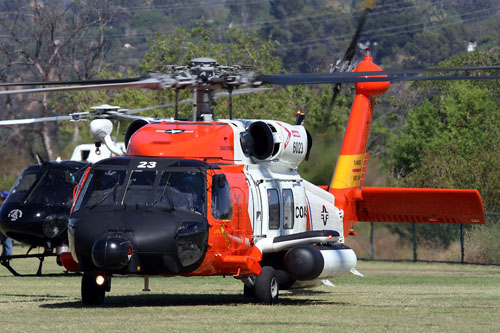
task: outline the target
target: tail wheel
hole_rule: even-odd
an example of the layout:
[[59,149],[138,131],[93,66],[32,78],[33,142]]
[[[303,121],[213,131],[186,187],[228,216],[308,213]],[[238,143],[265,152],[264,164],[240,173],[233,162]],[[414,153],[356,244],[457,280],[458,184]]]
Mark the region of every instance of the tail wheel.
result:
[[103,302],[105,297],[106,285],[100,286],[96,284],[95,276],[94,276],[85,272],[82,278],[81,289],[81,293],[82,301],[84,305],[98,305]]
[[255,292],[255,297],[261,302],[265,304],[271,305],[276,303],[278,299],[279,293],[279,284],[275,269],[269,266],[262,267],[261,275],[256,277],[254,290]]

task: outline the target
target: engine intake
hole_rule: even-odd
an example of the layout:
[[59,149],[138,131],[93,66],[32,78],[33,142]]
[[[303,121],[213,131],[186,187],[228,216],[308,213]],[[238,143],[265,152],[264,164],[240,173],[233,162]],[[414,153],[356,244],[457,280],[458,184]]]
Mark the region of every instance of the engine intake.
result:
[[265,122],[261,121],[253,122],[246,131],[242,133],[240,140],[242,147],[243,151],[246,156],[250,156],[254,157],[259,160],[265,160],[272,156],[273,151],[274,147],[274,143],[273,134],[270,128]]
[[138,120],[134,120],[129,126],[125,134],[124,140],[125,142],[125,147],[128,148],[128,145],[131,138],[134,133],[138,130],[144,126],[149,124],[149,122],[145,120],[141,119],[136,119]]
[[279,160],[279,162],[287,165],[292,168],[296,168],[307,156],[311,145],[311,139],[304,127],[300,125],[291,125],[286,123],[275,121],[255,121],[250,124],[246,130],[240,137],[240,143],[245,156],[253,158],[257,162],[261,162]]

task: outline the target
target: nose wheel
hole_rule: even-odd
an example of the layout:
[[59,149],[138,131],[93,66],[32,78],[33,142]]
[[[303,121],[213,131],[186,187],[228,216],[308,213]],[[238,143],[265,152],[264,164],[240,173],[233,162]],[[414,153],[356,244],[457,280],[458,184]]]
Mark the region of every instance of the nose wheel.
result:
[[96,276],[88,273],[84,273],[81,284],[81,293],[82,301],[84,305],[97,305],[101,304],[104,300],[105,296],[105,292],[110,290],[111,282],[110,277],[106,277],[104,283],[100,285],[96,283]]

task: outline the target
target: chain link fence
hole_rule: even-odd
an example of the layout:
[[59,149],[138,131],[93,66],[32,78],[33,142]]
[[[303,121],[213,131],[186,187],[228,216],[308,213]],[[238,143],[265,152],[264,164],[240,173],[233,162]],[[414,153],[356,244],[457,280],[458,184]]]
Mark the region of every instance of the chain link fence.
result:
[[[387,223],[357,223],[355,229],[359,235],[346,238],[346,244],[356,252],[359,260],[390,261],[437,262],[448,263],[490,265],[500,265],[500,212],[487,212],[485,225],[454,225],[448,227],[451,241],[448,245],[427,237],[421,230],[425,227],[421,224],[413,223],[406,229],[410,231],[403,237],[391,231],[391,226]],[[434,228],[443,228],[443,225],[435,224]],[[426,231],[429,229],[427,225]]]

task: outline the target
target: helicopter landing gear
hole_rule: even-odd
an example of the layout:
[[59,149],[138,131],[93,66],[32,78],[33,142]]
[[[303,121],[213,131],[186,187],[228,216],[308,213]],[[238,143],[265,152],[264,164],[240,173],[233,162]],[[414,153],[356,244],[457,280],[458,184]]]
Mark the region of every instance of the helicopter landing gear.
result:
[[255,289],[254,287],[250,287],[245,284],[244,287],[244,297],[247,298],[251,298],[255,297]]
[[[101,304],[104,300],[106,291],[110,291],[111,283],[111,276],[106,276],[98,275],[97,278],[95,274],[84,273],[82,277],[81,289],[81,293],[82,301],[84,305],[97,305]],[[95,281],[100,278],[105,279],[99,284]]]
[[291,286],[295,283],[295,281],[286,271],[277,269],[275,272],[278,280],[280,290],[289,290]]
[[254,290],[254,294],[257,300],[265,304],[270,305],[277,303],[279,294],[279,284],[277,275],[276,271],[273,267],[269,266],[262,267],[261,275],[256,277],[255,282]]

